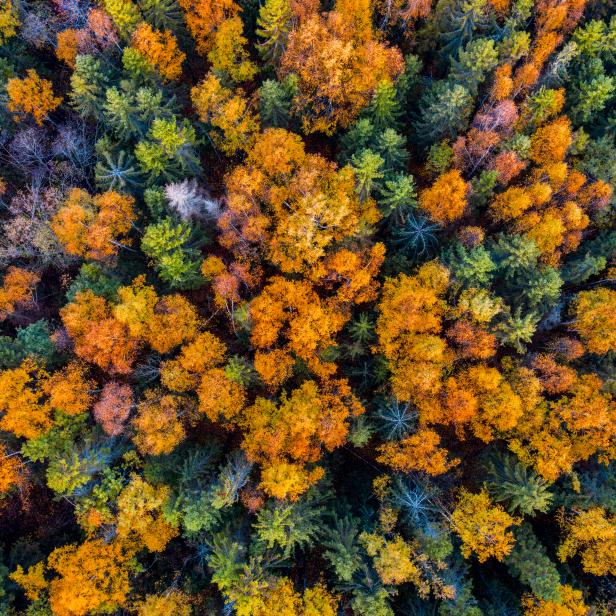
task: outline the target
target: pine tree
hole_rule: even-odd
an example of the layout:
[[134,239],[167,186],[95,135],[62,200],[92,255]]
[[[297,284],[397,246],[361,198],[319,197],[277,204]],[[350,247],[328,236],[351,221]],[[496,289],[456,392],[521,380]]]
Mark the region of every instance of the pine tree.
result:
[[289,0],[267,0],[261,6],[257,23],[256,34],[264,40],[258,46],[260,52],[265,61],[274,65],[278,63],[285,49],[289,33],[291,29],[293,16],[290,5]]
[[371,120],[377,134],[379,134],[386,129],[397,129],[399,126],[399,120],[401,113],[397,90],[393,84],[389,81],[382,81],[377,86],[369,105],[363,115]]
[[526,349],[526,343],[530,343],[536,330],[539,318],[534,312],[522,313],[521,309],[517,308],[513,314],[509,313],[505,315],[504,319],[496,326],[496,335],[500,342],[512,347],[519,353],[524,353]]
[[278,81],[269,79],[263,82],[259,91],[260,116],[263,127],[279,127],[286,128],[289,123],[291,101],[293,94],[288,79],[282,83]]
[[553,496],[549,490],[549,484],[535,473],[520,463],[515,456],[508,454],[495,456],[488,464],[488,488],[493,499],[497,502],[505,502],[509,511],[513,513],[519,512],[523,515],[532,515],[536,512],[546,512],[550,507]]
[[203,280],[200,271],[200,253],[194,244],[194,231],[190,224],[184,222],[175,224],[170,219],[166,218],[155,224],[151,224],[147,227],[142,240],[142,251],[152,259],[161,279],[166,282],[173,288],[193,288],[202,284]]
[[355,172],[356,184],[356,190],[359,196],[360,201],[365,201],[371,196],[373,191],[378,188],[378,183],[384,176],[382,171],[384,163],[383,157],[369,150],[365,150],[352,157],[352,164]]
[[380,134],[375,147],[376,153],[382,157],[384,164],[383,170],[389,176],[395,172],[402,171],[406,164],[409,154],[406,148],[406,141],[404,137],[391,128],[387,128]]
[[360,532],[358,520],[349,515],[342,517],[333,514],[331,523],[327,524],[324,530],[322,544],[325,549],[324,556],[333,568],[337,577],[341,582],[349,583],[362,564],[361,549],[358,540]]
[[445,138],[453,139],[459,133],[463,132],[467,127],[473,108],[473,98],[467,89],[459,84],[454,84],[444,81],[437,81],[425,92],[420,101],[420,110],[418,118],[414,123],[414,129],[418,138],[423,145],[428,146]]
[[101,190],[114,190],[118,191],[139,189],[142,185],[142,179],[140,171],[136,166],[136,162],[132,156],[123,149],[119,149],[113,148],[108,140],[103,139],[97,142],[96,150],[98,159],[95,168],[95,177],[97,185]]
[[104,106],[105,94],[108,82],[100,60],[89,55],[78,55],[75,60],[75,68],[71,77],[71,90],[69,94],[72,105],[81,116],[91,116],[99,120]]
[[561,577],[555,565],[546,554],[546,550],[536,538],[529,524],[524,524],[515,531],[516,543],[511,553],[506,557],[505,562],[511,573],[520,579],[521,583],[527,585],[535,595],[546,601],[560,602],[560,590]]
[[400,225],[404,223],[408,215],[416,208],[417,204],[415,183],[413,176],[404,174],[397,174],[391,179],[386,179],[380,191],[379,205],[384,216],[388,217],[389,221],[393,224]]

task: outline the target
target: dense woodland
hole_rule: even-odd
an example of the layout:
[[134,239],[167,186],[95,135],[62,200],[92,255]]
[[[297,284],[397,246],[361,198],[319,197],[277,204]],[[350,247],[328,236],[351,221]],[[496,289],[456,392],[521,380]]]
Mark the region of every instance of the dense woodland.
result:
[[616,614],[616,136],[616,4],[602,0],[0,0],[0,614],[8,616],[608,616]]

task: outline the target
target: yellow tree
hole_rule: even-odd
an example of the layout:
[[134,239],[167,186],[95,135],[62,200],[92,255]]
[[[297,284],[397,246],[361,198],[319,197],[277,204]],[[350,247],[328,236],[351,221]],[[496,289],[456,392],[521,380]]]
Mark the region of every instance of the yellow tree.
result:
[[403,71],[403,58],[398,49],[389,47],[379,41],[372,31],[370,3],[337,2],[333,11],[323,15],[313,13],[299,23],[298,28],[290,33],[287,46],[281,60],[279,74],[284,77],[292,73],[298,76],[298,90],[293,101],[294,108],[302,117],[303,130],[307,133],[320,132],[331,135],[340,127],[347,128],[367,103],[379,84],[384,81],[391,81]]
[[153,552],[159,552],[164,550],[169,541],[178,534],[178,529],[165,519],[164,510],[171,496],[171,489],[167,486],[154,486],[146,482],[139,475],[133,475],[128,485],[123,489],[118,498],[117,534],[120,539],[137,549],[144,547]]
[[451,516],[451,528],[460,538],[462,542],[462,553],[467,559],[473,552],[481,563],[493,556],[500,561],[511,552],[515,543],[513,533],[508,529],[514,525],[519,524],[520,520],[512,517],[499,505],[493,505],[486,491],[474,494],[462,489],[455,509]]
[[599,576],[612,574],[616,569],[616,515],[608,514],[603,508],[593,507],[587,510],[575,512],[566,518],[564,524],[565,538],[558,550],[559,559],[563,562],[577,554],[581,556],[583,569],[587,572]]
[[7,109],[13,114],[14,121],[24,120],[24,116],[32,116],[39,127],[49,114],[61,104],[62,98],[54,95],[51,81],[40,77],[34,69],[28,69],[26,77],[22,79],[18,78],[9,79],[6,86],[8,97]]
[[575,321],[572,326],[580,335],[588,351],[599,354],[604,354],[611,350],[616,350],[616,291],[603,287],[588,291],[583,291],[578,294],[573,305],[573,310]]
[[87,541],[80,545],[71,544],[55,549],[50,555],[47,562],[48,568],[56,572],[58,576],[49,583],[50,606],[55,616],[85,616],[95,611],[102,613],[111,612],[125,605],[129,597],[130,590],[129,577],[136,564],[132,559],[134,553],[117,540],[106,543],[101,539]]
[[142,22],[133,33],[132,38],[132,47],[142,55],[148,63],[156,69],[165,80],[176,80],[180,78],[182,73],[182,65],[186,56],[179,48],[176,40],[172,33],[168,31],[160,32],[155,31],[148,23]]
[[240,89],[234,91],[223,86],[220,80],[212,73],[208,73],[205,79],[191,90],[191,99],[196,112],[201,121],[211,126],[210,136],[216,145],[227,155],[232,155],[239,151],[250,151],[256,134],[259,129],[258,117],[251,109],[251,105]]

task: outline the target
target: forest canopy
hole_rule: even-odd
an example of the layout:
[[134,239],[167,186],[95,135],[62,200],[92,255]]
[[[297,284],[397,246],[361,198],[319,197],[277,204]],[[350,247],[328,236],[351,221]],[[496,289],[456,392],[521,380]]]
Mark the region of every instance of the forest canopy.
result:
[[616,11],[613,0],[0,0],[0,615],[24,616],[613,616],[616,612]]

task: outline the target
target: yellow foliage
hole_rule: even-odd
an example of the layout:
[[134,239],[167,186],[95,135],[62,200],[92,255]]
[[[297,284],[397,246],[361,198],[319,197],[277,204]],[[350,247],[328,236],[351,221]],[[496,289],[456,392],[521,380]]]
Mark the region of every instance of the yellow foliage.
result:
[[511,552],[515,543],[512,532],[507,529],[513,525],[519,524],[520,520],[512,517],[499,505],[493,505],[486,491],[474,494],[462,489],[456,508],[451,516],[451,528],[460,538],[462,542],[462,553],[466,559],[474,552],[480,562],[485,562],[488,558],[493,557],[500,561]]
[[171,489],[166,485],[156,487],[148,483],[137,475],[133,475],[129,483],[119,495],[117,503],[118,508],[117,529],[118,537],[124,540],[135,541],[138,548],[142,546],[153,552],[159,552],[164,550],[169,541],[179,533],[178,529],[166,520],[163,513],[165,507],[171,495]]
[[132,47],[138,51],[146,60],[149,64],[156,68],[162,77],[166,80],[176,80],[180,78],[182,73],[182,65],[186,56],[178,47],[176,39],[172,33],[168,31],[160,32],[155,31],[148,23],[142,22],[133,33],[132,38]]
[[52,85],[50,81],[40,77],[34,69],[27,69],[27,77],[22,79],[18,78],[9,79],[6,86],[6,90],[9,98],[7,105],[8,110],[14,114],[13,118],[16,122],[22,120],[24,115],[31,115],[39,126],[42,125],[44,119],[61,104],[63,98],[54,96]]

